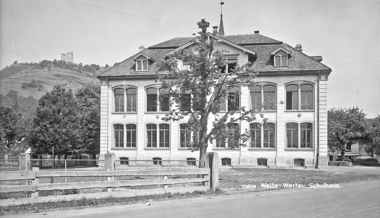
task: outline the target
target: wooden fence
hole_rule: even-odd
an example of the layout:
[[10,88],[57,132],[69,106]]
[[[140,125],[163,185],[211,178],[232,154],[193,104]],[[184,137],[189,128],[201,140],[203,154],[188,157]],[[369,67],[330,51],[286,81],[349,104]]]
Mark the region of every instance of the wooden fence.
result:
[[[165,168],[149,169],[145,168],[121,171],[67,171],[39,171],[38,168],[33,168],[35,171],[20,171],[0,172],[0,181],[27,180],[31,181],[31,185],[0,185],[0,193],[21,192],[31,192],[31,198],[13,199],[8,199],[0,200],[0,206],[18,205],[34,203],[51,202],[65,200],[73,200],[83,198],[130,197],[140,195],[161,194],[169,192],[176,192],[203,191],[209,189],[210,172],[210,168]],[[39,196],[39,191],[54,190],[91,189],[96,188],[108,188],[108,192],[82,194],[51,196]],[[75,182],[73,183],[40,183],[39,180],[43,178],[58,178],[61,177],[106,177],[108,181]],[[145,176],[156,177],[149,179],[121,180],[115,180],[115,178],[124,176]],[[138,189],[128,189],[124,191],[120,190],[116,192],[112,192],[116,188],[128,188],[150,186],[156,186],[162,186],[162,188]],[[190,183],[201,183],[201,186],[179,187],[168,188],[169,185],[186,184]],[[171,176],[188,176],[190,175],[200,175],[200,178],[168,178]]]

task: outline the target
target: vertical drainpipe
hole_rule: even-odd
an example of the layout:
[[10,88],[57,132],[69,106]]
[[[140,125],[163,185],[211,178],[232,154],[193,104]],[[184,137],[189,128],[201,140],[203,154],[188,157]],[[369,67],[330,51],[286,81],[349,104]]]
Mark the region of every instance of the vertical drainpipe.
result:
[[320,89],[319,91],[320,81],[320,72],[318,72],[317,87],[317,146],[316,161],[315,168],[318,169],[319,161],[320,145],[319,140],[320,122],[320,113],[319,115],[320,108],[319,95]]
[[106,80],[107,78],[107,153],[109,153],[109,80],[107,76]]

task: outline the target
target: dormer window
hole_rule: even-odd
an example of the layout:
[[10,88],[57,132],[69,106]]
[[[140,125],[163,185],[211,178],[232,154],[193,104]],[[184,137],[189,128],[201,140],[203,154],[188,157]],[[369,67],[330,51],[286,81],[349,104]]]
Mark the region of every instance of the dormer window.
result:
[[270,54],[273,56],[274,62],[274,66],[277,67],[287,67],[289,64],[289,57],[291,53],[288,51],[282,48],[280,48]]
[[148,58],[144,56],[141,56],[135,59],[136,63],[136,71],[148,71]]

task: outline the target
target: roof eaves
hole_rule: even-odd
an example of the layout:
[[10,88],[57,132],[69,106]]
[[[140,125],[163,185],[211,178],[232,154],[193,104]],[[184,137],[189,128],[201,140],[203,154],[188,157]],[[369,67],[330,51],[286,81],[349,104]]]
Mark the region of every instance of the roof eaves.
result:
[[288,50],[281,47],[277,49],[271,53],[271,55],[275,55],[277,52],[282,51],[283,51],[289,55],[293,53]]
[[239,49],[245,52],[246,53],[250,53],[254,55],[255,55],[257,54],[253,51],[246,48],[235,43],[223,38],[219,36],[214,35],[210,33],[209,32],[209,36],[214,37],[219,40],[220,40],[225,43],[229,45]]

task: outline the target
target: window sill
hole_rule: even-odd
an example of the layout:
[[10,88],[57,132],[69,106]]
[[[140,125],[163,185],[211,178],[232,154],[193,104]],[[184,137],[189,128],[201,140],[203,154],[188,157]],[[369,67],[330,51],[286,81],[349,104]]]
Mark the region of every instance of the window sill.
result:
[[248,148],[248,150],[257,151],[275,151],[278,149],[276,148]]
[[313,110],[285,110],[285,112],[315,112],[314,108]]
[[191,148],[189,147],[185,148],[187,147],[181,147],[177,149],[180,150],[191,150]]
[[135,147],[111,147],[111,150],[137,150],[137,148]]
[[278,111],[276,110],[263,110],[259,111],[259,113],[275,113]]
[[154,148],[148,147],[150,148],[146,147],[145,146],[144,150],[170,150],[170,146],[169,148],[167,147],[156,147],[158,148],[152,147]]
[[240,148],[236,148],[232,149],[228,148],[221,148],[215,147],[217,148],[212,148],[212,150],[228,150],[229,151],[240,150]]
[[166,114],[170,112],[171,111],[161,111],[157,112],[153,111],[147,111],[143,113],[148,114]]
[[314,151],[314,148],[285,148],[284,151]]
[[137,114],[137,112],[113,112],[110,114]]

